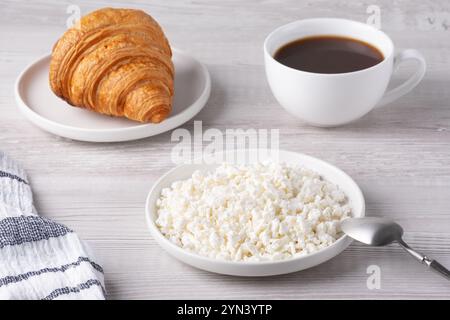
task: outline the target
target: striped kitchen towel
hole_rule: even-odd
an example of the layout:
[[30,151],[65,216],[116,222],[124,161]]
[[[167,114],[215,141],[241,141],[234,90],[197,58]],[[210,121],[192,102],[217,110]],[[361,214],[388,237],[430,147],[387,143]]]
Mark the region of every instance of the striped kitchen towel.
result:
[[41,299],[45,300],[60,299],[104,299],[105,293],[103,270],[101,266],[94,262],[88,248],[73,231],[63,225],[54,222],[38,215],[33,205],[31,189],[24,171],[17,163],[0,151],[0,299]]

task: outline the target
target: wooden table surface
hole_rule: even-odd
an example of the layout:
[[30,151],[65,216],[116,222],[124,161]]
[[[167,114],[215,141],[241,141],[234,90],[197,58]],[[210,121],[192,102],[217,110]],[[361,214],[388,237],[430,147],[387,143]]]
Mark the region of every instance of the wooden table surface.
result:
[[[126,143],[84,143],[58,137],[40,130],[26,120],[19,112],[14,101],[13,84],[20,71],[32,60],[50,51],[53,44],[66,27],[67,7],[71,4],[79,5],[83,14],[100,7],[109,6],[142,8],[154,16],[164,28],[172,45],[191,53],[206,64],[212,77],[212,94],[207,106],[194,118],[203,121],[203,128],[245,128],[280,129],[280,147],[312,155],[333,163],[351,175],[361,187],[366,198],[367,215],[390,217],[403,224],[406,239],[412,246],[450,267],[450,2],[444,0],[384,1],[274,1],[214,1],[206,0],[184,1],[36,1],[0,0],[0,149],[23,163],[33,187],[36,206],[41,214],[71,227],[90,243],[104,267],[109,299],[199,298],[273,298],[277,299],[362,298],[450,298],[450,284],[417,263],[396,246],[374,248],[354,243],[339,256],[315,268],[288,275],[255,279],[216,275],[184,265],[166,254],[149,235],[144,218],[144,202],[149,189],[158,177],[174,166],[169,155],[174,145],[170,133]],[[417,48],[427,58],[428,70],[423,82],[411,93],[383,109],[374,111],[353,124],[333,129],[314,128],[295,119],[283,111],[272,96],[265,78],[262,53],[262,40],[275,27],[297,19],[332,16],[364,21],[369,17],[365,10],[372,4],[379,5],[381,12],[381,28],[393,38],[397,48]],[[369,290],[366,284],[370,264],[380,266],[382,288]],[[394,77],[394,83],[405,79],[413,68],[406,66]],[[192,131],[193,120],[182,126]]]

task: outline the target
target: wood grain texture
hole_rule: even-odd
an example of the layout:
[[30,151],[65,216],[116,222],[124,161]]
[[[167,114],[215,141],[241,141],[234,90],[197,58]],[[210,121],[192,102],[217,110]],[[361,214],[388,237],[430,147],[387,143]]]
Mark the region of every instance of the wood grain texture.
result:
[[[54,42],[65,29],[67,5],[78,4],[83,13],[105,6],[142,8],[154,16],[163,27],[172,45],[191,53],[208,65],[213,85],[210,101],[195,119],[203,121],[204,128],[280,128],[280,148],[303,152],[326,160],[342,168],[359,183],[366,197],[368,215],[392,217],[401,223],[406,231],[405,238],[413,246],[449,266],[450,259],[450,2],[444,0],[298,1],[217,1],[206,0],[186,1],[48,1],[0,0],[0,149],[22,162],[28,173],[33,188],[36,205],[41,214],[72,227],[91,244],[104,266],[109,299],[168,298],[273,298],[277,299],[320,298],[411,298],[450,299],[450,285],[414,261],[395,246],[371,248],[355,243],[339,256],[315,268],[288,275],[259,279],[229,277],[207,273],[182,264],[165,254],[147,232],[144,217],[144,200],[151,186],[158,177],[172,167],[170,153],[173,146],[169,133],[133,142],[105,144],[83,143],[57,137],[37,129],[18,112],[13,98],[13,83],[21,69],[35,58],[49,52]],[[269,90],[263,68],[262,43],[265,36],[277,26],[300,18],[332,16],[367,21],[366,7],[377,3],[381,8],[382,29],[391,35],[398,48],[416,47],[427,58],[428,70],[424,80],[414,91],[386,108],[372,112],[356,123],[334,129],[321,129],[308,126],[291,117],[279,107]],[[373,263],[381,267],[381,290],[368,290],[366,268]],[[406,65],[395,77],[394,82],[403,80],[412,69]],[[192,130],[193,123],[189,122],[182,127]]]

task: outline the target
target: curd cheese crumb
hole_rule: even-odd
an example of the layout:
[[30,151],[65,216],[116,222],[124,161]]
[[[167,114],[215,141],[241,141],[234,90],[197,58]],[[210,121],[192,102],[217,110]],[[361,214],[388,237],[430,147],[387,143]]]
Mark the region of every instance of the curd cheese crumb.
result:
[[272,162],[247,165],[239,165],[223,164],[213,171],[205,174],[196,170],[190,179],[175,182],[168,188],[163,189],[157,203],[157,216],[156,224],[164,236],[178,246],[195,253],[212,258],[235,261],[266,261],[286,259],[314,252],[330,245],[341,236],[340,221],[351,215],[351,209],[346,196],[337,186],[323,179],[316,172],[297,166]]

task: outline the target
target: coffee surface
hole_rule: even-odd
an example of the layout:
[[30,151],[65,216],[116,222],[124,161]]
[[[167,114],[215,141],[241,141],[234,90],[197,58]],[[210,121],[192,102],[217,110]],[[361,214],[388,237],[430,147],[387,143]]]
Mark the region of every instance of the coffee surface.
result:
[[382,53],[375,47],[365,42],[351,38],[336,36],[316,36],[296,40],[283,46],[276,51],[274,58],[279,62],[289,67],[303,71],[328,74],[353,72],[371,67],[381,62],[384,58]]

